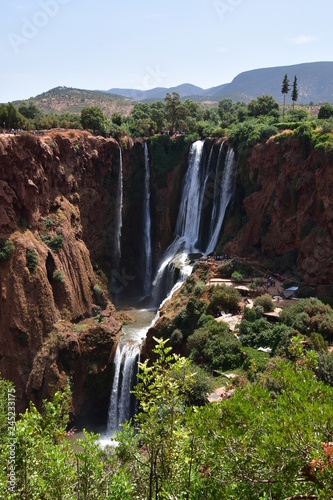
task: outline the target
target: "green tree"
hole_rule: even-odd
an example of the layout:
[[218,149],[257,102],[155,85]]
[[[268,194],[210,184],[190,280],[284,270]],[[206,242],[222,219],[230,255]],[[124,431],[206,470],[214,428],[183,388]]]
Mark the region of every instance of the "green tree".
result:
[[272,116],[278,118],[279,116],[279,106],[272,96],[268,95],[263,95],[251,101],[248,105],[248,110],[249,116],[259,117],[260,116]]
[[90,107],[86,107],[81,110],[81,123],[83,128],[89,130],[93,131],[93,132],[98,134],[105,135],[106,131],[105,117],[101,109],[95,106]]
[[293,115],[294,113],[294,107],[295,103],[298,99],[298,91],[297,80],[297,76],[295,75],[292,88],[292,92],[291,96],[293,104]]
[[165,95],[165,114],[168,126],[171,134],[172,134],[178,131],[187,131],[186,119],[189,114],[188,110],[180,100],[180,96],[177,92],[173,92],[171,96],[169,92]]
[[330,104],[325,104],[321,106],[318,113],[318,118],[321,119],[328,119],[333,116],[333,106]]
[[196,412],[191,423],[192,432],[197,436],[199,448],[195,450],[201,456],[201,479],[196,485],[201,494],[192,498],[231,499],[241,499],[268,498],[284,499],[288,497],[303,498],[311,498],[310,494],[319,498],[330,498],[333,484],[332,470],[328,466],[321,475],[319,466],[324,460],[322,443],[329,444],[333,429],[333,389],[315,380],[311,370],[296,367],[290,363],[275,362],[256,384],[248,384],[244,389],[237,391],[231,399],[222,401],[219,405],[208,405]]
[[139,363],[140,371],[138,376],[139,382],[133,391],[139,402],[139,412],[135,418],[139,440],[145,447],[146,451],[147,477],[146,475],[147,492],[145,498],[149,499],[156,498],[169,498],[161,493],[172,495],[182,474],[182,467],[188,468],[188,462],[183,464],[179,455],[179,444],[188,437],[183,427],[185,414],[186,395],[190,388],[189,384],[192,376],[189,370],[189,362],[184,358],[170,353],[171,348],[166,346],[166,340],[156,339],[156,346],[153,350],[157,357],[153,365],[148,365],[148,360],[143,363]]
[[21,101],[21,102],[18,107],[18,111],[25,117],[30,120],[31,120],[36,123],[38,122],[42,115],[42,112],[38,107],[34,100],[30,100],[28,101]]
[[283,106],[283,118],[284,120],[285,110],[285,103],[286,93],[287,95],[290,89],[290,85],[289,80],[287,74],[285,74],[282,84],[282,86],[281,93],[282,93],[284,97]]
[[236,118],[236,112],[237,108],[236,106],[231,99],[225,98],[220,101],[219,100],[218,108],[218,112],[221,122],[221,126],[224,127],[228,127],[233,123],[235,122]]

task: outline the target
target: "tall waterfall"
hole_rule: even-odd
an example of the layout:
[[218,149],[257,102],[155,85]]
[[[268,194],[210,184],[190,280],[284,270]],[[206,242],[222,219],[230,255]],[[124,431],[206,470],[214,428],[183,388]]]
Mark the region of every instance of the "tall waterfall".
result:
[[148,147],[146,141],[144,144],[145,172],[145,180],[144,203],[144,214],[143,218],[144,224],[143,230],[144,242],[144,276],[143,285],[144,296],[149,296],[151,291],[152,279],[152,264],[151,241],[151,225],[150,202],[150,180],[149,157]]
[[[231,199],[234,188],[234,171],[235,163],[233,150],[229,148],[222,166],[223,142],[220,147],[216,164],[213,164],[213,146],[210,151],[207,162],[204,153],[204,141],[198,141],[192,144],[189,153],[188,168],[183,181],[182,198],[176,224],[176,238],[165,252],[154,280],[151,296],[153,305],[158,307],[168,294],[175,290],[191,272],[192,268],[188,260],[188,253],[199,252],[206,254],[213,252],[217,244],[227,207]],[[140,346],[147,332],[147,326],[134,330],[134,335],[125,341],[120,338],[114,361],[114,376],[109,408],[107,430],[112,431],[119,429],[121,424],[133,416],[135,409],[135,401],[130,392],[137,375],[137,364],[140,354]],[[150,188],[149,160],[147,143],[144,147],[145,161],[144,229],[144,269],[145,273],[144,290],[146,295],[150,295],[152,276],[151,250]],[[206,238],[201,237],[201,226],[207,224]],[[210,179],[215,183],[209,186]],[[209,187],[214,188],[210,191]]]
[[185,249],[189,252],[197,250],[198,239],[201,216],[201,195],[205,174],[200,167],[203,151],[204,141],[197,141],[191,145],[189,154],[188,167],[184,180],[181,204],[178,214],[176,225],[176,234],[185,239]]
[[[218,241],[226,210],[234,191],[234,183],[235,177],[233,174],[235,162],[234,159],[234,152],[232,148],[229,148],[226,156],[224,168],[220,178],[220,195],[214,199],[214,209],[216,205],[216,221],[210,228],[209,241],[205,253],[208,254],[214,251]],[[218,185],[218,176],[215,181]]]
[[218,211],[218,202],[217,204],[218,196],[218,192],[220,188],[220,183],[218,182],[219,174],[219,169],[224,142],[225,141],[223,141],[220,146],[216,165],[214,182],[213,203],[213,207],[211,215],[210,226],[209,237],[210,237],[216,226],[216,219]]
[[122,223],[123,201],[123,174],[122,155],[122,151],[119,146],[119,169],[118,182],[117,205],[117,213],[115,233],[116,236],[115,241],[114,262],[113,264],[115,269],[118,269],[120,267],[121,251],[121,243]]
[[138,369],[138,362],[140,354],[140,344],[128,344],[119,342],[117,348],[114,360],[114,376],[110,399],[107,427],[107,432],[114,432],[120,429],[122,424],[133,416],[135,412],[135,406],[136,402],[134,397],[130,392],[135,382]]
[[[220,146],[216,165],[213,172],[212,157],[212,148],[207,163],[203,155],[204,147],[204,141],[197,141],[191,145],[189,154],[188,167],[183,183],[181,202],[176,224],[176,238],[166,251],[163,257],[153,283],[152,299],[155,306],[159,304],[161,300],[171,289],[175,281],[175,268],[182,270],[187,254],[195,252],[206,254],[213,252],[217,244],[225,213],[234,190],[234,153],[231,147],[228,150],[222,171],[220,167],[224,142]],[[209,217],[210,223],[207,242],[201,241],[202,212],[207,203],[211,205]],[[213,193],[207,192],[206,188],[210,177],[214,178],[213,187]]]

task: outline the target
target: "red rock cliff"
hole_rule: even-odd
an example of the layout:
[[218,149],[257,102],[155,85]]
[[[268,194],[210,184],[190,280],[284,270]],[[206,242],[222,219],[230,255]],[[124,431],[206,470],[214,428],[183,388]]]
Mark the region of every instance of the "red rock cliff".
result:
[[255,146],[250,152],[245,163],[241,168],[241,176],[247,194],[243,200],[244,225],[235,238],[223,248],[227,253],[248,257],[257,252],[257,255],[276,256],[294,255],[295,261],[305,282],[309,284],[322,284],[333,283],[333,169],[332,158],[328,155],[312,149],[305,159],[299,140],[292,138],[281,141],[271,139],[264,144]]
[[[18,396],[17,410],[22,412],[30,399],[38,404],[54,390],[65,383],[67,376],[72,378],[74,388],[73,407],[75,413],[89,410],[109,392],[112,349],[121,326],[114,309],[103,291],[103,280],[96,279],[90,258],[99,259],[105,250],[105,233],[114,223],[113,198],[119,166],[119,146],[114,140],[93,137],[85,132],[53,132],[41,137],[28,134],[17,136],[0,136],[0,242],[9,239],[15,248],[10,258],[0,263],[0,375],[15,382]],[[104,385],[106,394],[100,388]]]

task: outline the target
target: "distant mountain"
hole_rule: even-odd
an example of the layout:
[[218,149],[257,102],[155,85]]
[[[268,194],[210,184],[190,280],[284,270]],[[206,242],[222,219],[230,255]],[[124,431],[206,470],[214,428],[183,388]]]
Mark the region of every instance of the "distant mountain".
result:
[[[135,103],[133,100],[106,92],[71,88],[60,86],[43,93],[33,98],[39,108],[48,113],[61,113],[65,112],[74,113],[80,113],[83,107],[96,106],[102,109],[102,110],[109,119],[115,111],[124,115],[129,115]],[[21,101],[15,101],[14,104],[17,104]]]
[[127,89],[123,89],[115,88],[109,90],[108,92],[117,95],[133,99],[137,101],[158,100],[164,99],[167,92],[171,93],[176,91],[182,99],[188,98],[193,96],[198,97],[203,97],[205,94],[205,90],[201,88],[191,84],[183,84],[178,86],[169,88],[159,87],[154,88],[149,90]]
[[231,83],[212,89],[207,90],[205,96],[217,101],[223,98],[230,98],[234,100],[249,102],[252,99],[264,94],[272,95],[277,101],[281,101],[281,92],[282,82],[285,74],[287,74],[291,85],[296,74],[297,78],[299,95],[298,100],[299,103],[308,103],[312,101],[313,103],[333,102],[333,62],[316,62],[285,66],[260,69],[244,72],[236,76]]
[[333,62],[313,62],[286,66],[257,69],[241,73],[234,78],[231,83],[223,84],[206,90],[190,84],[185,84],[170,88],[164,88],[160,87],[145,91],[132,89],[120,89],[114,88],[109,90],[110,93],[133,99],[137,101],[147,101],[164,99],[166,93],[178,92],[182,99],[189,98],[199,101],[218,101],[224,98],[230,98],[235,101],[242,101],[247,102],[264,94],[272,95],[277,101],[281,101],[281,88],[284,75],[288,74],[291,85],[296,74],[297,78],[299,94],[298,103],[308,104],[309,102],[320,103],[328,102],[333,104]]
[[[47,112],[61,113],[66,112],[79,113],[83,107],[92,106],[98,106],[109,119],[113,113],[119,113],[123,115],[129,115],[136,101],[151,102],[157,100],[163,100],[167,92],[178,92],[182,99],[189,98],[196,101],[215,103],[224,98],[230,98],[235,101],[242,101],[247,102],[264,94],[272,95],[276,101],[282,102],[281,88],[284,75],[287,74],[291,85],[295,75],[297,76],[299,93],[298,104],[307,104],[311,102],[318,104],[327,102],[333,104],[333,62],[314,62],[294,65],[257,69],[241,73],[234,78],[232,82],[213,87],[205,90],[189,83],[170,88],[158,87],[148,90],[125,89],[113,88],[107,91],[88,90],[64,87],[57,87],[35,97],[34,99],[39,108]],[[291,93],[289,93],[286,102],[291,102]],[[14,101],[16,105],[21,101]]]

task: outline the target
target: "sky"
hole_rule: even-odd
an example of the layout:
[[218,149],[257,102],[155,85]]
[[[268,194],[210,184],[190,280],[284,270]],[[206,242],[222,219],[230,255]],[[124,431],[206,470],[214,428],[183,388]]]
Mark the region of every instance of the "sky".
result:
[[104,90],[116,87],[146,90],[155,87],[169,87],[190,82],[205,89],[230,82],[238,73],[253,69],[319,61],[333,61],[332,0],[309,1],[299,0],[153,0],[0,0],[1,13],[0,24],[0,103],[30,98],[58,86]]

